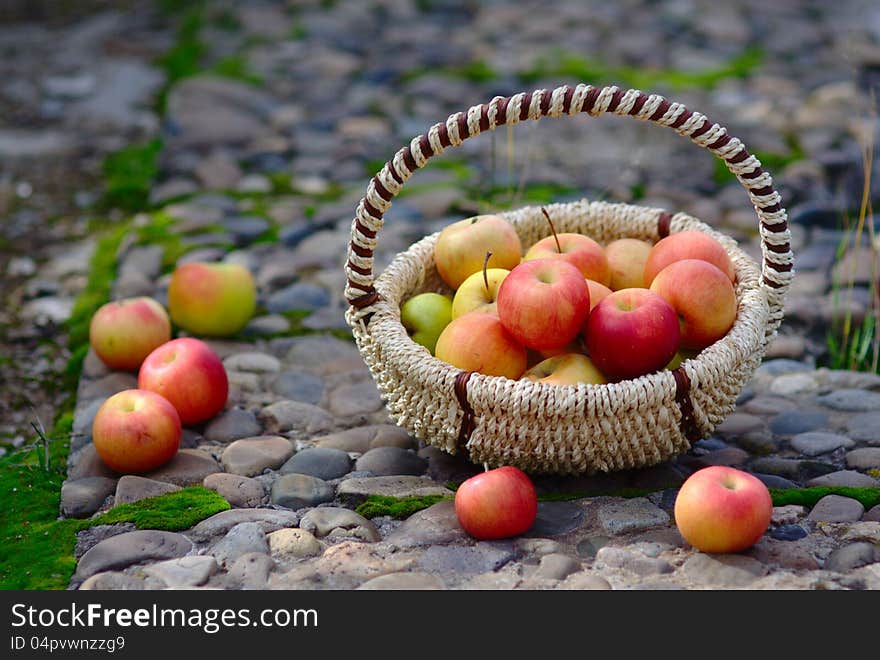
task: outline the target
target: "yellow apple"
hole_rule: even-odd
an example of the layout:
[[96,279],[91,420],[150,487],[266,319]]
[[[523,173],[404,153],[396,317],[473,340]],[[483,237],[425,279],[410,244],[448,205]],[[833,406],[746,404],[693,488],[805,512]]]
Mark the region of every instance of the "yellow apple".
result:
[[460,285],[453,298],[452,305],[452,318],[456,318],[466,313],[473,311],[488,313],[497,313],[497,305],[496,301],[498,289],[502,281],[506,278],[510,271],[506,269],[490,268],[484,272],[480,271],[472,274]]
[[522,378],[547,384],[558,385],[571,385],[579,383],[602,384],[608,382],[604,376],[587,356],[577,353],[569,353],[547,358],[524,373]]
[[610,288],[615,291],[626,288],[642,288],[646,287],[644,275],[645,267],[649,254],[653,248],[653,244],[647,241],[633,238],[620,238],[605,245],[605,253],[609,264],[610,274]]

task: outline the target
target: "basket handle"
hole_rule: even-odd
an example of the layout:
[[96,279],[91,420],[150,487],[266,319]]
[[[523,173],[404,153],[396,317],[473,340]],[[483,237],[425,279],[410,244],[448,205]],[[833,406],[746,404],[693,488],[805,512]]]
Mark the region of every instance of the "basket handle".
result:
[[[597,116],[609,112],[668,127],[719,157],[748,193],[758,218],[762,252],[762,286],[767,293],[770,310],[766,337],[771,339],[782,320],[785,295],[793,277],[793,258],[786,212],[773,186],[772,179],[755,156],[749,153],[740,140],[728,134],[726,129],[701,114],[655,94],[648,95],[636,89],[622,90],[615,86],[599,87],[580,84],[493,98],[490,102],[452,115],[443,123],[438,123],[397,152],[371,180],[358,206],[352,226],[346,266],[347,283],[344,295],[351,306],[349,313],[350,322],[362,321],[367,323],[379,296],[374,287],[373,258],[377,234],[383,223],[383,217],[406,181],[432,157],[441,154],[447,147],[459,145],[466,139],[505,124],[515,124],[521,121],[581,113]],[[668,231],[669,213],[662,213],[658,221]]]

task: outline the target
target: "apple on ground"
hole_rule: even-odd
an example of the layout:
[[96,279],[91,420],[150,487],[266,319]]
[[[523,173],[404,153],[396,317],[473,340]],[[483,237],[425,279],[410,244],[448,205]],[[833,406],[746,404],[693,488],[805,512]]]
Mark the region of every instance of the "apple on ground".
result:
[[472,537],[479,540],[489,540],[509,538],[527,532],[534,523],[537,513],[537,497],[533,483],[526,473],[512,465],[489,470],[469,478],[460,485],[456,492],[454,503],[456,514],[461,527]]
[[645,264],[653,247],[652,243],[644,240],[632,238],[622,238],[610,242],[605,247],[605,253],[609,264],[610,276],[610,289],[617,290],[628,288],[647,288],[644,278]]
[[144,360],[138,375],[138,387],[158,394],[168,399],[177,411],[184,425],[199,423],[212,418],[224,408],[228,397],[228,376],[219,356],[207,343],[195,338],[179,338],[164,344],[155,350]]
[[650,289],[661,296],[675,309],[680,321],[681,348],[699,351],[726,335],[735,321],[737,314],[737,300],[733,286],[725,274],[713,265],[705,261],[696,259],[685,259],[671,264],[658,273],[651,285]]
[[167,399],[155,393],[140,389],[129,389],[117,393],[107,399],[99,408],[94,419],[92,429],[93,444],[98,455],[107,466],[120,473],[143,473],[157,468],[171,460],[178,451],[182,432],[181,421],[175,408]]
[[452,301],[448,296],[433,292],[425,292],[414,296],[406,301],[401,308],[401,322],[414,342],[426,347],[433,355],[437,340],[443,330],[452,319]]
[[171,339],[171,324],[167,313],[160,303],[150,297],[134,297],[106,303],[97,310],[90,321],[89,336],[90,344],[96,355],[111,369],[130,371],[136,371],[150,352]]
[[683,484],[677,495],[674,507],[675,522],[684,539],[699,551],[710,553],[730,553],[739,552],[753,546],[767,529],[770,523],[773,505],[771,496],[766,486],[757,477],[737,469],[725,466],[712,466],[695,471]]
[[256,308],[256,287],[252,274],[245,266],[235,263],[190,262],[179,266],[173,271],[168,290],[168,306],[171,320],[180,327],[195,335],[211,337],[228,337],[242,330],[251,319]]
[[519,237],[512,225],[501,216],[492,214],[474,216],[448,225],[441,230],[434,249],[434,259],[439,275],[453,290],[457,290],[467,277],[483,268],[486,252],[492,252],[487,267],[510,270],[522,260],[522,246]]
[[494,268],[487,268],[484,275],[482,270],[468,276],[455,292],[452,303],[452,319],[473,311],[478,311],[486,313],[497,313],[497,294],[499,287],[510,271],[506,269]]
[[599,303],[591,312],[585,325],[585,338],[590,358],[606,377],[614,381],[637,377],[663,369],[672,359],[679,347],[680,332],[678,318],[672,306],[656,293],[644,288],[630,288],[614,292]]
[[728,277],[731,282],[735,282],[735,270],[732,262],[724,247],[716,239],[705,233],[695,229],[671,234],[657,242],[652,248],[645,264],[644,275],[644,286],[649,287],[659,272],[672,263],[686,259],[698,259],[706,261],[716,266]]
[[522,378],[550,385],[573,385],[578,383],[597,384],[603,384],[607,382],[605,377],[587,356],[577,353],[568,353],[546,359],[529,369],[523,374]]
[[578,268],[584,278],[590,279],[606,286],[610,283],[610,273],[608,261],[601,245],[591,238],[585,235],[574,233],[560,233],[543,238],[529,248],[523,257],[523,261],[529,261],[539,259],[560,259],[569,263]]
[[518,379],[527,367],[527,350],[504,328],[496,315],[475,311],[452,320],[443,331],[437,341],[435,352],[436,357],[463,370],[472,371],[491,376],[502,376],[512,379]]
[[557,348],[567,345],[577,336],[590,310],[589,288],[580,270],[568,262],[560,259],[537,259],[523,262],[514,268],[501,284],[497,297],[498,315],[503,325],[519,343],[538,351]]

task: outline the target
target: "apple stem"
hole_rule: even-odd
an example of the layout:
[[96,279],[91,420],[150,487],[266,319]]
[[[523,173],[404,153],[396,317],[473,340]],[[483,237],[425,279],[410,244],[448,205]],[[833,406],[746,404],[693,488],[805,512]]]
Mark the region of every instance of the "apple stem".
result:
[[545,217],[549,225],[557,247],[558,253],[562,254],[562,249],[554,226],[549,214],[545,208],[541,206],[541,210]]
[[487,250],[486,255],[484,260],[482,273],[487,296],[491,296],[489,285],[487,272],[488,266],[488,262],[493,253]]

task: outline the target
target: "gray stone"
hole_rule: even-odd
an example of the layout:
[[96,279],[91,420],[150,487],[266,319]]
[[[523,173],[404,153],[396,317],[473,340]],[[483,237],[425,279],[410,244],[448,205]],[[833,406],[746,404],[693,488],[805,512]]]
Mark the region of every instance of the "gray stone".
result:
[[854,442],[849,438],[845,436],[831,433],[814,431],[799,434],[793,437],[790,442],[791,446],[802,454],[809,456],[816,456],[831,452],[842,447],[847,448],[853,446]]
[[20,310],[21,317],[31,321],[37,325],[42,326],[53,324],[57,325],[66,321],[70,316],[73,310],[74,301],[72,299],[50,296],[39,298],[29,301],[23,305]]
[[152,205],[160,205],[179,197],[189,195],[195,192],[199,189],[198,185],[192,180],[183,178],[173,178],[153,186],[150,191],[149,202]]
[[158,129],[156,117],[150,112],[143,109],[150,101],[163,82],[164,78],[160,71],[133,57],[101,58],[96,64],[97,74],[96,79],[98,84],[94,92],[86,97],[73,102],[64,110],[68,117],[97,130],[154,130]]
[[297,310],[314,311],[327,306],[330,302],[330,296],[325,288],[308,283],[296,282],[270,295],[265,302],[266,309],[272,313],[279,313]]
[[870,391],[862,389],[840,389],[818,397],[815,399],[823,405],[834,410],[850,412],[863,412],[880,410],[880,393]]
[[204,188],[211,189],[218,189],[233,188],[243,175],[242,171],[235,159],[222,150],[214,150],[206,157],[199,161],[194,170],[194,174]]
[[699,553],[690,557],[683,565],[680,570],[681,574],[698,585],[716,588],[726,588],[747,587],[766,572],[766,568],[757,560],[740,555],[733,554],[727,555],[710,555]]
[[300,528],[313,533],[316,537],[321,538],[328,536],[339,530],[343,531],[345,536],[354,536],[364,541],[373,542],[380,540],[380,535],[374,524],[366,518],[349,509],[337,507],[317,507],[304,514],[300,522]]
[[298,401],[282,400],[263,408],[259,416],[267,432],[274,433],[293,432],[310,436],[327,431],[333,426],[333,419],[325,410],[310,404]]
[[559,501],[561,502],[539,502],[535,521],[532,526],[524,535],[531,537],[549,537],[562,535],[579,528],[585,519],[586,511],[582,505],[576,502]]
[[339,478],[351,471],[353,462],[348,453],[340,450],[324,447],[310,447],[302,450],[293,455],[280,469],[281,474],[294,473],[306,474],[325,480],[330,480]]
[[204,437],[208,442],[227,443],[244,438],[258,436],[262,433],[262,429],[253,412],[239,408],[233,408],[224,411],[211,420],[205,428]]
[[81,581],[99,572],[122,568],[145,561],[171,559],[181,557],[189,553],[193,546],[192,542],[183,535],[169,532],[153,530],[139,530],[114,536],[95,545],[80,558],[74,577],[74,581]]
[[421,458],[413,451],[391,446],[373,448],[360,457],[355,464],[355,469],[361,471],[368,471],[378,476],[412,475],[416,476],[424,473],[427,468],[427,461]]
[[613,590],[611,585],[605,578],[590,572],[582,571],[569,576],[557,586],[557,589],[584,591],[589,590]]
[[232,564],[222,582],[225,588],[249,590],[267,590],[269,576],[275,565],[274,560],[267,554],[260,552],[248,552],[238,557]]
[[[279,335],[288,333],[291,327],[290,321],[281,315],[270,314],[252,318],[241,332],[245,335],[257,337]],[[295,398],[289,396],[283,395],[287,398]]]
[[364,382],[340,386],[331,393],[329,399],[329,409],[335,415],[345,417],[356,415],[367,414],[381,410],[384,404],[376,386],[372,381],[364,381]]
[[224,367],[228,370],[241,372],[262,373],[278,373],[281,369],[281,363],[279,359],[269,354],[257,352],[245,352],[231,355],[223,360]]
[[82,556],[90,549],[102,541],[117,535],[134,531],[138,528],[132,523],[129,522],[106,525],[96,525],[90,526],[76,533],[77,540],[74,550],[74,557],[78,559]]
[[371,495],[387,496],[400,498],[432,496],[451,497],[455,494],[445,487],[426,477],[397,475],[393,476],[369,477],[354,477],[343,480],[337,487],[337,495],[341,501],[351,506],[355,506]]
[[182,589],[201,586],[213,575],[217,572],[219,568],[217,563],[213,556],[195,555],[197,556],[187,556],[155,563],[144,568],[144,573],[164,582],[166,586],[172,589]]
[[295,451],[292,443],[285,438],[278,436],[258,436],[234,441],[224,451],[221,457],[221,461],[226,471],[230,473],[248,477],[258,475],[267,469],[278,469]]
[[241,508],[250,508],[260,506],[267,499],[265,487],[259,480],[234,474],[222,473],[207,476],[203,482],[204,487],[214,491],[227,500],[232,507]]
[[875,544],[864,542],[857,542],[840,547],[833,551],[826,559],[823,567],[825,570],[842,573],[846,573],[856,568],[880,562],[880,550]]
[[280,396],[290,400],[299,401],[311,404],[317,404],[321,401],[324,391],[324,380],[319,376],[302,370],[289,370],[279,374],[272,384],[272,391]]
[[297,337],[290,343],[285,360],[289,364],[296,367],[319,368],[342,357],[349,357],[360,359],[360,355],[355,344],[329,335]]
[[235,238],[238,245],[248,245],[261,236],[270,228],[270,222],[261,216],[237,216],[224,220],[223,224],[226,228]]
[[246,522],[235,525],[210,551],[221,566],[229,566],[244,554],[255,552],[265,554],[269,554],[269,547],[266,535],[259,523],[253,522]]
[[765,423],[763,418],[745,413],[732,413],[725,418],[723,422],[716,427],[716,431],[721,434],[727,436],[733,436],[752,431],[759,430],[765,427]]
[[144,276],[149,280],[155,280],[161,274],[162,260],[164,252],[164,247],[157,245],[133,246],[126,254],[119,267],[119,275],[122,276],[131,272],[135,272]]
[[200,522],[185,532],[194,542],[201,543],[226,534],[235,525],[246,522],[255,522],[260,524],[263,530],[267,534],[278,529],[297,526],[300,517],[293,512],[271,509],[257,508],[255,509],[232,509],[218,513]]
[[880,447],[870,447],[866,448],[861,448],[850,451],[846,454],[846,463],[847,467],[860,470],[867,470],[880,468]]
[[285,528],[273,532],[268,535],[268,539],[271,556],[277,560],[290,561],[319,555],[323,551],[323,547],[313,534],[305,529],[291,528]]
[[171,461],[163,466],[142,476],[157,481],[161,481],[180,486],[200,485],[207,475],[223,471],[220,465],[209,453],[196,449],[180,449]]
[[431,573],[414,571],[412,572],[400,572],[383,575],[370,579],[358,586],[356,590],[401,590],[405,591],[424,590],[442,590],[446,588],[441,578]]
[[49,130],[32,130],[10,129],[3,128],[0,132],[0,157],[7,158],[41,158],[60,155],[75,149],[75,143],[71,135],[62,132]]
[[74,480],[66,480],[63,484],[61,490],[61,511],[65,516],[77,518],[87,517],[97,511],[102,505],[107,497],[112,494],[116,486],[116,480],[101,476],[93,476]]
[[410,516],[396,529],[386,537],[386,543],[401,548],[407,548],[447,544],[464,541],[469,538],[459,524],[452,500],[445,500],[437,503]]
[[847,422],[847,434],[854,440],[860,442],[865,442],[872,445],[880,445],[880,412],[868,412],[850,416]]
[[418,561],[418,566],[426,571],[430,571],[435,574],[452,573],[457,576],[481,574],[491,571],[496,571],[515,558],[516,553],[512,543],[505,541],[494,541],[492,542],[479,542],[472,546],[431,546],[422,553]]
[[157,496],[181,490],[180,486],[134,475],[125,475],[120,478],[116,487],[115,503],[116,505],[138,501],[143,499]]
[[816,522],[850,522],[860,520],[864,512],[864,506],[857,500],[850,498],[832,494],[824,497],[817,502],[810,512],[807,519]]
[[880,522],[880,504],[874,506],[864,514],[863,518],[864,521]]
[[559,553],[551,553],[541,557],[539,564],[532,576],[540,579],[563,580],[568,576],[581,570],[582,568],[581,562],[567,555]]
[[297,474],[287,474],[281,476],[273,483],[271,491],[271,500],[273,504],[295,510],[306,507],[312,507],[322,503],[331,501],[334,496],[333,487],[325,481],[307,475]]
[[[87,591],[95,590],[100,591],[139,591],[149,589],[148,579],[142,576],[132,575],[119,571],[105,571],[93,575],[82,582],[77,589]],[[152,579],[152,581],[156,586],[152,588],[160,588],[165,584]]]
[[658,558],[645,556],[644,554],[625,548],[610,546],[605,546],[598,549],[594,565],[598,568],[617,568],[630,571],[640,576],[647,576],[664,574],[673,572],[674,568],[666,561]]
[[68,460],[68,478],[72,480],[95,476],[101,476],[113,479],[118,479],[120,475],[107,466],[98,455],[93,444],[90,442]]
[[364,454],[372,448],[380,446],[394,446],[406,448],[412,448],[414,443],[406,430],[396,426],[386,424],[384,425],[361,426],[341,431],[324,436],[315,439],[315,446],[333,448],[348,452]]
[[775,416],[769,423],[770,430],[775,434],[784,436],[802,433],[825,427],[828,423],[828,419],[826,414],[820,411],[791,410],[782,412]]
[[637,498],[608,501],[599,506],[598,517],[600,523],[606,532],[616,535],[639,531],[668,524],[670,519],[668,514],[645,498]]
[[776,377],[771,384],[770,389],[771,393],[783,396],[792,396],[800,394],[811,393],[815,392],[820,388],[814,373],[795,373],[781,375]]
[[123,390],[134,389],[138,388],[136,375],[124,372],[115,371],[97,380],[89,381],[84,380],[80,382],[77,393],[77,401],[83,401],[101,398],[107,398]]
[[818,486],[870,487],[875,487],[880,486],[880,480],[875,479],[868,475],[854,470],[842,470],[816,477],[807,481],[807,486],[813,487]]

